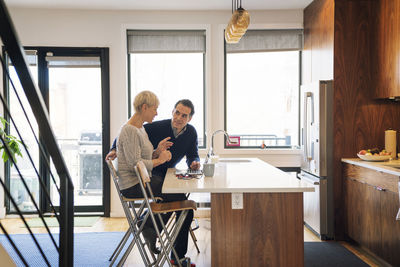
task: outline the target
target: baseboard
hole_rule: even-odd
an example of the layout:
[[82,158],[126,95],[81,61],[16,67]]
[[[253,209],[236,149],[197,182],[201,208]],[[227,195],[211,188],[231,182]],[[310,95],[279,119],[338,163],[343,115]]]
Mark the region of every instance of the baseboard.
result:
[[392,265],[388,263],[377,255],[367,248],[358,244],[358,243],[353,240],[350,239],[350,240],[346,242],[344,241],[340,241],[338,242],[360,258],[365,262],[369,264],[375,264],[376,266],[385,267],[392,267]]

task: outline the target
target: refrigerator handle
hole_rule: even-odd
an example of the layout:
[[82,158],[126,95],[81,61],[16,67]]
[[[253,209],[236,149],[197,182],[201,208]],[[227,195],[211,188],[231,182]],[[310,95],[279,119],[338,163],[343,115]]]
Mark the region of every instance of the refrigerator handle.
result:
[[313,93],[309,92],[308,98],[309,96],[311,99],[311,118],[310,125],[313,125],[314,123],[314,97]]
[[309,159],[314,159],[314,142],[311,142],[311,158]]
[[[310,159],[308,149],[309,144],[308,144],[310,140],[309,141],[308,122],[311,126],[314,122],[314,100],[313,93],[311,92],[305,92],[304,95],[304,103],[303,108],[304,106],[304,113],[303,111],[304,116],[303,121],[303,140],[304,148],[303,155],[304,153],[304,158],[308,160],[310,160],[314,157],[312,157]],[[309,122],[307,121],[308,117],[308,98],[312,99],[311,100],[311,121]]]

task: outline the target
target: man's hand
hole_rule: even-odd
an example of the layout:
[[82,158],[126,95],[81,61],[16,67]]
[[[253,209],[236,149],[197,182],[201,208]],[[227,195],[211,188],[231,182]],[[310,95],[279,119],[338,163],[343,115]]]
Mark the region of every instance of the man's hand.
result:
[[195,170],[201,169],[200,168],[200,162],[196,161],[193,161],[190,166],[190,169]]
[[118,157],[117,156],[116,150],[112,150],[107,154],[105,159],[108,160],[113,160]]
[[166,137],[166,138],[160,141],[158,145],[156,150],[155,150],[153,154],[153,158],[158,158],[162,151],[164,151],[170,148],[173,144],[173,142],[167,141],[172,137]]

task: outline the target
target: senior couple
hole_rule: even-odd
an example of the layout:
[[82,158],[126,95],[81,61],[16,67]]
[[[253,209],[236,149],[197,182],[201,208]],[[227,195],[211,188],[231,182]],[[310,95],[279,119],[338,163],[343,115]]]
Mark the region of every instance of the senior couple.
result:
[[[191,120],[194,113],[194,107],[191,101],[186,99],[180,100],[176,103],[172,113],[172,119],[164,120],[153,122],[154,117],[157,115],[157,109],[159,105],[159,101],[156,95],[149,91],[143,91],[136,96],[133,103],[135,112],[131,118],[122,127],[119,134],[118,139],[115,139],[110,152],[105,159],[113,159],[118,157],[118,169],[120,180],[120,189],[122,194],[128,198],[135,198],[142,197],[142,194],[138,178],[135,173],[134,168],[139,161],[143,161],[149,173],[151,173],[151,186],[155,196],[160,196],[164,202],[178,201],[186,199],[185,194],[161,194],[162,186],[168,168],[174,167],[185,155],[187,164],[192,169],[199,169],[200,165],[198,151],[197,134],[195,128],[187,122]],[[193,217],[193,211],[190,210],[183,224],[180,232],[174,244],[179,259],[176,260],[172,252],[170,257],[175,265],[177,260],[184,258],[187,251],[189,230]],[[149,244],[153,253],[157,253],[161,252],[155,246],[157,236],[153,226],[151,220],[147,220],[143,228],[143,236]],[[171,214],[163,214],[163,220],[166,222]],[[194,267],[195,263],[190,265]]]

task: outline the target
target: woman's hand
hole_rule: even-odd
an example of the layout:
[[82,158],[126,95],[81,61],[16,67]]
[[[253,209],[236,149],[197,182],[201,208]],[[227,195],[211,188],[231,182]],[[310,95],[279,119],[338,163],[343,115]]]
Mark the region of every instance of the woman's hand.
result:
[[169,150],[165,150],[161,152],[158,158],[159,159],[161,164],[165,163],[166,162],[171,160],[172,156],[171,152]]
[[156,150],[155,150],[153,154],[153,158],[157,158],[159,157],[161,152],[166,150],[170,148],[173,144],[173,142],[167,141],[172,138],[170,137],[166,137],[166,138],[160,141],[158,145]]

